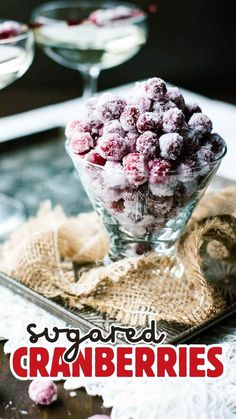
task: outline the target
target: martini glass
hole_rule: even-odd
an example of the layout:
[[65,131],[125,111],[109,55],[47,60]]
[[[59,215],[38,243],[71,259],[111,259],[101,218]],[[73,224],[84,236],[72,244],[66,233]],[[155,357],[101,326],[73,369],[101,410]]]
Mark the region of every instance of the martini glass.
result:
[[[0,20],[0,90],[12,83],[23,75],[28,69],[32,62],[34,50],[34,37],[32,31],[24,24],[17,22]],[[25,218],[24,208],[21,202],[13,198],[0,193],[0,240],[4,239],[7,235],[21,224]]]
[[36,41],[43,49],[46,55],[60,64],[69,68],[80,71],[83,78],[84,88],[83,96],[88,97],[97,91],[97,81],[101,70],[111,68],[123,63],[134,56],[146,42],[147,38],[147,17],[145,13],[136,6],[128,3],[95,1],[89,2],[83,1],[79,2],[73,1],[60,1],[44,4],[35,9],[32,16],[32,23],[35,29]]
[[[220,155],[209,164],[204,164],[195,168],[192,172],[181,175],[177,170],[169,171],[167,186],[163,191],[161,187],[148,183],[138,186],[132,186],[125,182],[119,168],[102,166],[90,162],[73,152],[67,139],[66,146],[67,152],[71,158],[78,173],[83,186],[94,208],[100,216],[109,235],[110,241],[110,249],[106,261],[115,261],[125,257],[139,255],[153,250],[159,255],[177,259],[177,248],[178,242],[195,207],[204,193],[209,183],[216,172],[227,150],[225,145]],[[182,268],[178,260],[178,265]]]

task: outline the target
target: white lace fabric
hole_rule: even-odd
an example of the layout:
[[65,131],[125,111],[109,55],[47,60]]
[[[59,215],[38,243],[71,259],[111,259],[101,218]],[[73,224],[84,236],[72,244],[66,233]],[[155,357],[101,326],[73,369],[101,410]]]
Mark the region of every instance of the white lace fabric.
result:
[[[216,379],[194,378],[161,378],[141,380],[137,379],[107,379],[95,380],[78,378],[70,378],[65,381],[65,389],[70,391],[84,386],[89,395],[93,396],[98,395],[103,398],[104,406],[112,408],[111,419],[193,419],[197,418],[206,419],[230,419],[236,418],[236,333],[231,332],[222,343],[224,349],[225,359],[224,364],[225,370],[223,376]],[[40,331],[46,327],[50,328],[54,326],[65,327],[65,323],[44,310],[4,287],[0,286],[0,340],[6,340],[4,347],[5,353],[9,354],[17,347],[27,345],[29,337],[26,328],[29,323],[36,323]]]

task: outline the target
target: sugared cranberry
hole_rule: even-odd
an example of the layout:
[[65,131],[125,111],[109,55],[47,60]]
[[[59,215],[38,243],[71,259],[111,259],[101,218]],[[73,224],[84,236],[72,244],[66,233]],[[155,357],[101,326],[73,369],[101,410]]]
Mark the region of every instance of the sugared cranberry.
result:
[[92,150],[88,152],[85,157],[85,160],[89,162],[97,165],[104,166],[106,162],[106,161],[97,151],[93,150]]
[[149,182],[153,184],[156,184],[169,183],[168,176],[170,176],[172,169],[173,171],[173,167],[172,163],[163,159],[155,159],[150,161],[149,161],[148,165],[149,169]]
[[72,150],[75,154],[82,154],[89,151],[93,146],[94,145],[94,141],[92,137],[89,133],[85,132],[76,132],[72,137],[70,144],[70,146]]
[[201,113],[202,111],[200,107],[197,103],[189,103],[185,105],[185,111],[186,121],[190,121],[189,120],[194,113]]
[[102,120],[103,121],[109,121],[114,119],[118,119],[123,111],[126,105],[126,100],[121,97],[114,95],[110,93],[104,93],[98,100],[96,108],[98,116],[98,118]]
[[139,109],[140,113],[142,113],[147,112],[151,110],[152,101],[145,95],[139,94],[132,96],[128,99],[128,104],[130,105],[137,106]]
[[108,134],[105,136],[101,137],[98,143],[98,150],[102,157],[106,159],[107,160],[120,161],[127,153],[127,143],[125,139],[123,138],[118,134],[114,133],[115,134]]
[[0,40],[7,39],[13,37],[14,37],[20,34],[20,26],[17,22],[13,21],[6,21],[2,23],[0,23]]
[[147,157],[155,157],[159,148],[158,140],[157,136],[154,132],[150,131],[146,131],[138,137],[136,145],[137,152],[138,151]]
[[167,90],[165,82],[161,79],[156,77],[148,79],[145,83],[145,90],[148,97],[150,99],[155,101],[163,99],[165,95]]
[[136,124],[138,119],[140,115],[140,111],[138,107],[130,105],[129,105],[127,106],[126,106],[120,117],[120,122],[122,126],[125,131],[136,131]]
[[157,113],[151,112],[144,112],[146,113],[140,115],[137,122],[137,128],[140,133],[142,133],[146,131],[152,131],[156,132],[160,130],[161,126],[161,117]]
[[153,102],[152,108],[154,112],[159,114],[162,118],[164,114],[164,113],[168,111],[170,109],[176,107],[175,103],[170,101],[156,101],[158,102]]
[[68,139],[70,140],[75,133],[78,133],[91,132],[91,123],[90,125],[89,121],[74,120],[72,120],[74,121],[69,122],[66,127],[65,134],[67,138]]
[[121,137],[125,137],[125,132],[123,128],[122,127],[121,123],[117,120],[112,120],[110,121],[109,121],[104,124],[103,135],[112,134],[117,133],[115,134],[119,134]]
[[120,188],[120,190],[122,190],[129,185],[125,175],[123,167],[119,162],[109,161],[107,161],[104,167],[103,176],[105,185],[114,188]]
[[141,154],[137,153],[129,153],[123,160],[123,165],[125,174],[130,183],[136,186],[143,184],[148,180],[148,168],[145,156]]
[[90,118],[92,118],[96,116],[96,111],[97,99],[96,97],[92,97],[88,99],[87,99],[85,103],[86,113],[87,111],[87,116]]
[[188,123],[189,130],[189,137],[192,138],[196,138],[201,139],[205,137],[207,135],[211,133],[212,129],[212,122],[209,117],[201,113],[194,113],[190,119]]
[[166,112],[165,113],[163,117],[163,131],[167,133],[174,132],[178,132],[183,128],[185,120],[183,112],[179,109],[175,107],[170,109]]
[[179,89],[180,88],[174,87],[170,87],[167,92],[165,96],[165,97],[167,100],[172,102],[175,103],[176,106],[184,112],[185,106],[185,102],[183,97]]
[[170,211],[172,207],[173,201],[173,197],[171,196],[155,196],[151,194],[150,194],[148,198],[148,202],[147,203],[149,212],[155,216],[160,217],[167,215]]
[[198,176],[199,172],[199,162],[195,156],[193,157],[187,158],[180,162],[179,166],[177,170],[178,172],[178,176],[179,180],[184,181],[182,182],[190,180]]
[[126,139],[127,137],[127,142],[129,149],[130,153],[132,153],[136,151],[136,143],[139,136],[139,134],[136,130],[136,132],[127,132]]
[[225,142],[221,136],[216,133],[212,133],[209,138],[209,142],[210,142],[212,146],[212,150],[214,153],[216,158],[220,157],[226,145]]
[[28,389],[30,399],[36,403],[36,404],[43,405],[49,405],[54,402],[57,398],[57,388],[53,381],[40,379],[39,378],[32,381],[29,386],[29,391]]
[[163,135],[159,138],[160,156],[165,159],[168,160],[176,160],[181,154],[183,150],[184,144],[184,140],[182,136],[181,136],[177,133],[168,133],[170,134],[165,134]]
[[125,203],[123,198],[122,198],[117,201],[113,201],[108,204],[108,206],[112,212],[116,213],[120,213],[124,212],[125,207]]
[[134,10],[128,7],[124,6],[116,6],[116,7],[105,9],[98,9],[93,12],[89,15],[89,21],[98,26],[104,26],[108,25],[113,22],[130,18],[138,15],[142,13],[138,9]]

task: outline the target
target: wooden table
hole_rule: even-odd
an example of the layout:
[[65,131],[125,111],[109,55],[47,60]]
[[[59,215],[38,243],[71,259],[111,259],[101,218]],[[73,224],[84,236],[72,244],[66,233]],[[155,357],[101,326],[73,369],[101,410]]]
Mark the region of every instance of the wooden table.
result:
[[84,390],[76,390],[76,397],[71,397],[69,391],[64,390],[63,383],[58,383],[58,388],[59,396],[57,401],[50,406],[46,407],[37,406],[29,398],[28,393],[29,381],[19,381],[13,376],[9,368],[9,357],[3,353],[3,344],[1,341],[0,348],[0,419],[20,419],[25,418],[40,419],[44,419],[48,418],[53,419],[60,419],[64,418],[77,419],[87,419],[89,416],[100,413],[105,414],[109,414],[110,410],[103,407],[101,398],[88,396]]

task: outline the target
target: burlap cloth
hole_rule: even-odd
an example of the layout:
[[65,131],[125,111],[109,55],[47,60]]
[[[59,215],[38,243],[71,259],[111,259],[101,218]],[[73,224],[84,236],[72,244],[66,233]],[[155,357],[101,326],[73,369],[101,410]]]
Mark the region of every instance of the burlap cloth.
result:
[[124,259],[106,266],[98,265],[107,252],[109,243],[107,235],[96,213],[87,213],[71,218],[66,217],[60,206],[52,209],[49,203],[43,203],[37,215],[25,223],[0,249],[0,270],[47,297],[63,301],[71,307],[76,308],[89,307],[108,315],[125,324],[144,326],[150,319],[161,320],[189,325],[196,325],[200,324],[223,309],[227,304],[216,286],[205,278],[202,268],[204,249],[209,258],[227,260],[236,259],[236,188],[230,187],[215,195],[206,195],[196,209],[180,242],[178,253],[186,269],[180,274],[174,260],[151,253],[140,257]]

